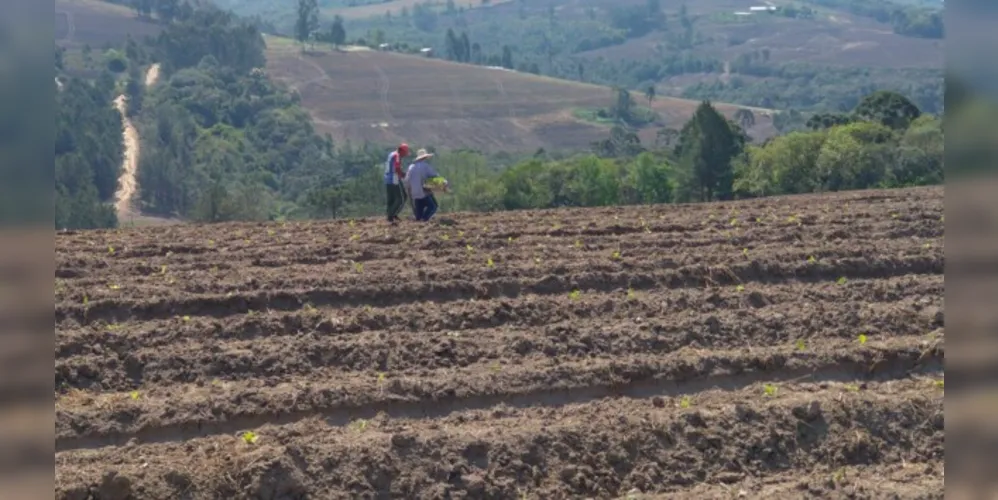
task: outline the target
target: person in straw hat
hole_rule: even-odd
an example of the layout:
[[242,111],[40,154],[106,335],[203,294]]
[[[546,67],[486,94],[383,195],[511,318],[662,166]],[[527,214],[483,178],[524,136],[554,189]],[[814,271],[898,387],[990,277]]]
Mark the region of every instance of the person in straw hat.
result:
[[384,180],[387,192],[387,218],[389,223],[394,223],[398,221],[398,215],[406,203],[406,194],[402,184],[405,177],[402,167],[402,159],[409,155],[409,146],[403,142],[398,148],[390,153],[385,164],[384,175]]
[[[413,204],[416,221],[428,221],[437,211],[438,205],[432,191],[424,186],[428,180],[442,178],[426,160],[435,156],[424,149],[419,149],[413,162],[409,167],[405,178]],[[449,188],[449,183],[443,179],[443,188],[446,192]]]

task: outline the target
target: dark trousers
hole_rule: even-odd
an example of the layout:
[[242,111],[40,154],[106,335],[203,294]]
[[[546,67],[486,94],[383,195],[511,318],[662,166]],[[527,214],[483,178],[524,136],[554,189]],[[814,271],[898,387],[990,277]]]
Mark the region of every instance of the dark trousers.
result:
[[438,205],[433,195],[431,194],[419,199],[414,199],[414,212],[415,210],[417,220],[428,221],[436,212],[438,208]]
[[387,184],[387,216],[389,220],[393,220],[397,218],[402,209],[405,205],[405,200],[406,198],[405,191],[401,184]]

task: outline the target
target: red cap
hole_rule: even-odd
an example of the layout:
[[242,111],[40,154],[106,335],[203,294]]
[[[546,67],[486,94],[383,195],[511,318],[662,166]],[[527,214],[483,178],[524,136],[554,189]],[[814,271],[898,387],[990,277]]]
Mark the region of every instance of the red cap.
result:
[[405,143],[403,143],[399,146],[398,151],[400,152],[401,156],[408,156],[410,151],[409,150],[409,146]]

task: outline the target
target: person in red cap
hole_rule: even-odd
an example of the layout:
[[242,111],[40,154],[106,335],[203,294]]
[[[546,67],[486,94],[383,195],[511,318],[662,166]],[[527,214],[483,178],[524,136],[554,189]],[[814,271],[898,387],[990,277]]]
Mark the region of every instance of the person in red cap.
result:
[[405,176],[402,166],[402,159],[409,155],[409,146],[403,142],[398,148],[389,154],[385,166],[384,177],[387,193],[387,218],[389,222],[394,223],[399,220],[398,215],[406,203],[406,194],[403,183]]

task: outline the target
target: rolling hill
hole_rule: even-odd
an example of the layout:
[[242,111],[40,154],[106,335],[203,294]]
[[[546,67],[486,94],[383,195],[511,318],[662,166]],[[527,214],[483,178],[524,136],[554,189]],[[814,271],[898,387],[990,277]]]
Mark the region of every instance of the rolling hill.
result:
[[162,30],[161,26],[152,20],[139,19],[134,10],[124,6],[95,0],[55,0],[55,38],[57,45],[69,48],[79,48],[87,44],[97,51],[106,43],[116,44],[124,42],[130,34],[135,40],[140,40],[145,36],[155,36]]
[[[557,149],[587,148],[591,142],[607,137],[608,125],[588,120],[581,111],[612,104],[613,94],[608,87],[428,58],[367,50],[336,50],[320,47],[305,54],[289,39],[267,35],[267,73],[300,92],[304,107],[310,111],[317,129],[330,134],[337,141],[409,142],[447,148],[471,148],[486,151],[532,151],[538,148]],[[56,0],[56,43],[73,50],[87,44],[98,50],[105,42],[122,43],[129,34],[134,38],[157,34],[162,28],[153,21],[140,19],[127,7],[94,0]],[[651,105],[667,127],[680,128],[696,108],[696,101],[657,96]],[[757,122],[748,132],[758,140],[776,134],[770,110],[753,109]],[[639,132],[644,143],[654,142],[656,127],[650,127]],[[731,117],[739,106],[719,104],[719,109]],[[635,101],[647,104],[644,96],[634,93]]]
[[[336,140],[391,142],[404,141],[453,148],[473,148],[488,151],[530,151],[538,148],[559,149],[587,148],[591,142],[607,137],[609,126],[586,120],[579,111],[613,104],[613,94],[608,87],[563,80],[506,70],[373,50],[346,50],[320,49],[304,54],[287,38],[267,37],[268,74],[299,91],[305,108],[309,110],[319,130],[328,133]],[[668,128],[681,128],[699,102],[658,96],[651,105]],[[777,133],[772,124],[772,110],[753,108],[757,123],[748,131],[755,139],[763,139]],[[649,127],[639,133],[644,143],[653,143],[657,128]],[[720,110],[731,117],[740,108],[736,105],[718,104]],[[635,101],[647,103],[644,96],[634,93]]]

